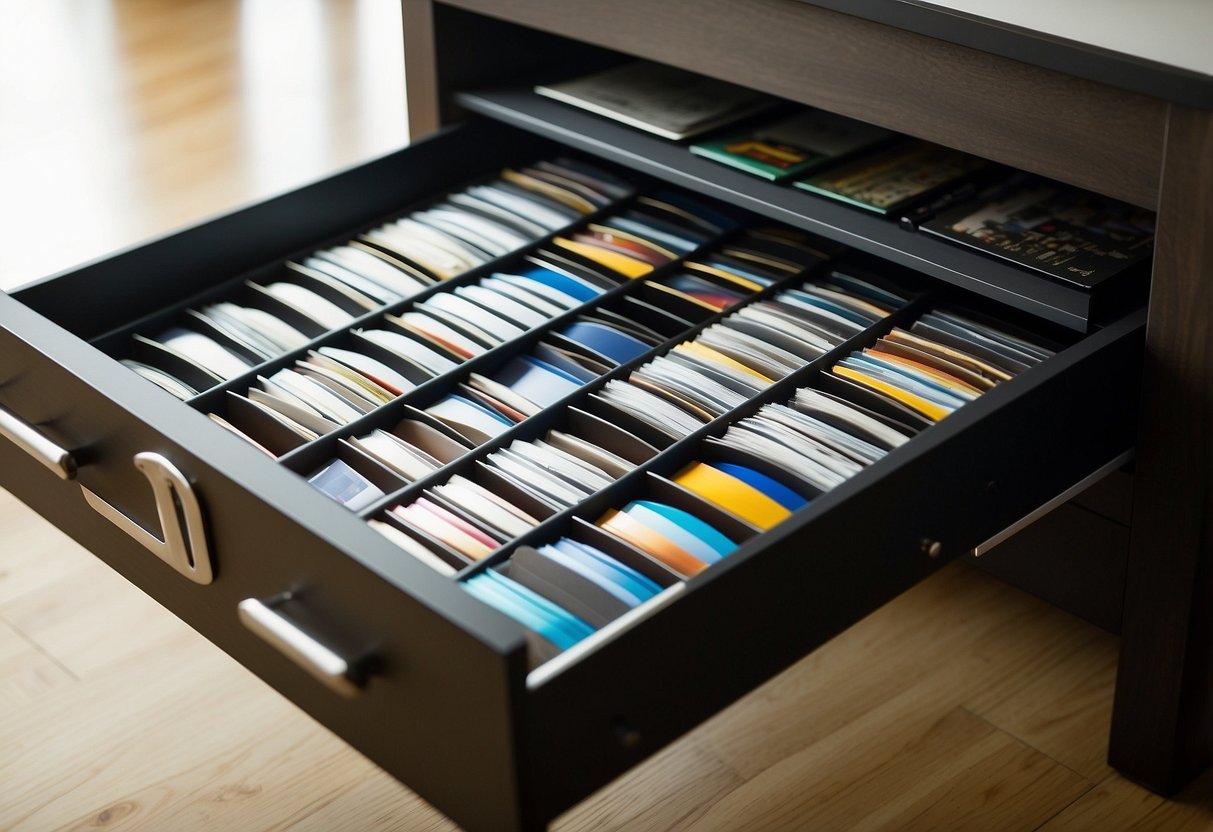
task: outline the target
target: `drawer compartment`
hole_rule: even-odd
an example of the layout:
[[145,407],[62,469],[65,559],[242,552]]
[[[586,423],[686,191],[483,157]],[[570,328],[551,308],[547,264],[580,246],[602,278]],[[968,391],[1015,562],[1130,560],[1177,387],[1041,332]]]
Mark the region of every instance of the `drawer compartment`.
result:
[[[728,558],[538,668],[529,670],[525,628],[472,597],[455,581],[406,556],[364,522],[387,502],[358,514],[326,498],[300,477],[323,459],[308,447],[276,464],[212,422],[204,414],[233,384],[223,383],[187,405],[145,383],[118,362],[124,337],[142,320],[156,324],[272,262],[342,239],[441,190],[557,151],[550,142],[505,125],[476,121],[291,194],[0,298],[0,407],[75,459],[75,479],[62,479],[12,441],[0,441],[0,483],[395,776],[469,829],[536,828],[945,563],[979,544],[1132,447],[1143,323],[1140,314],[1113,322],[978,398],[739,548]],[[621,479],[576,509],[578,517],[610,508],[652,472],[666,475],[694,456],[701,441],[768,401],[780,401],[821,369],[814,364],[662,452],[643,470]],[[199,583],[156,556],[148,544],[186,523],[191,493],[197,496],[214,580]],[[159,502],[135,455],[150,453],[168,460],[188,481]],[[534,541],[558,536],[574,515],[564,512],[534,531]],[[468,362],[461,372],[500,365],[498,353]],[[446,382],[436,382],[416,397],[426,405]],[[186,546],[185,558],[202,557],[201,546]],[[113,507],[110,517],[96,511],[98,499]],[[290,356],[266,363],[267,371],[284,366]],[[358,424],[386,427],[385,415]],[[625,283],[607,302],[633,292]]]
[[537,778],[536,792],[549,792],[553,800],[543,813],[553,815],[587,795],[596,783],[613,777],[923,578],[955,556],[962,555],[1080,480],[1133,446],[1144,315],[1135,315],[1096,333],[964,407],[742,547],[686,583],[682,592],[642,623],[592,646],[583,661],[572,655],[582,644],[530,674],[531,776]]

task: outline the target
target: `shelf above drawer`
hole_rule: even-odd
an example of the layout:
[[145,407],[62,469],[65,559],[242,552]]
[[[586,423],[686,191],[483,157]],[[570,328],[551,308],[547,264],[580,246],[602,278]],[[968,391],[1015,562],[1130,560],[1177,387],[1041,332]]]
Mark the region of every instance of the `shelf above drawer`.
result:
[[640,0],[574,7],[556,0],[516,0],[507,6],[492,0],[449,0],[433,4],[433,15],[417,20],[411,34],[420,55],[430,43],[437,49],[438,79],[417,71],[410,79],[417,104],[424,109],[427,79],[444,91],[485,88],[519,76],[509,68],[535,66],[538,57],[561,60],[547,66],[565,69],[595,47],[664,63],[946,145],[1149,208],[1157,207],[1160,165],[1167,120],[1165,102],[841,13],[807,3],[770,0],[705,5],[695,0],[673,0],[659,5]]
[[1115,277],[1089,291],[1038,275],[923,234],[905,231],[894,222],[787,186],[774,184],[692,155],[684,144],[669,142],[533,93],[528,86],[459,93],[455,100],[470,111],[510,124],[650,175],[867,252],[1075,330],[1085,331],[1143,301],[1146,282],[1140,273]]

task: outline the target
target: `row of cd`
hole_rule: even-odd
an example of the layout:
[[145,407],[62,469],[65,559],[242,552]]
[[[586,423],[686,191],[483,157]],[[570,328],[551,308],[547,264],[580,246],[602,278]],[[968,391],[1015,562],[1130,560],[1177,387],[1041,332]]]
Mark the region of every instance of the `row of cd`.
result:
[[[373,526],[447,575],[488,556],[555,513],[575,507],[680,439],[749,401],[763,390],[859,334],[905,304],[905,294],[836,269],[827,276],[796,283],[729,314],[677,345],[570,405],[561,422],[566,429],[550,428],[542,438],[518,439],[481,457],[472,476],[459,474],[386,511],[391,523],[374,519]],[[503,480],[512,492],[525,494],[524,504],[501,497]]]
[[338,329],[369,313],[424,293],[432,287],[519,250],[554,233],[582,223],[586,217],[633,195],[633,186],[616,176],[580,161],[563,158],[517,169],[504,169],[498,177],[451,194],[405,216],[380,224],[345,242],[284,263],[272,273],[232,288],[230,295],[182,311],[171,324],[155,335],[133,333],[122,363],[179,398],[188,399]]
[[[436,379],[444,378],[458,391],[431,405],[436,414],[458,429],[457,441],[482,442],[543,405],[527,401],[510,387],[555,389],[586,381],[692,327],[715,312],[821,259],[822,255],[785,238],[738,230],[735,220],[678,192],[658,191],[571,230],[501,268],[510,270],[453,281],[356,328],[329,334],[289,365],[276,361],[242,394],[233,386],[194,402],[210,411],[211,418],[271,456],[281,457],[320,437],[329,435]],[[471,371],[455,382],[453,373],[462,365],[509,343],[531,350],[488,375]],[[680,272],[664,274],[653,270],[676,261],[683,264]],[[526,345],[520,337],[542,332],[544,340]],[[731,233],[733,242],[710,248],[709,243]],[[703,254],[683,263],[684,257],[703,248]]]
[[[532,634],[533,661],[544,661],[669,587],[711,567],[752,537],[778,525],[822,495],[986,391],[1050,356],[1061,346],[969,311],[941,308],[918,315],[910,327],[882,325],[883,335],[857,338],[869,343],[812,375],[783,402],[769,402],[702,438],[693,452],[661,456],[661,450],[628,429],[635,419],[605,417],[576,409],[541,441],[517,442],[478,461],[475,469],[430,488],[406,505],[394,506],[371,524],[410,554],[449,574],[471,561],[488,559],[489,568],[473,569],[462,585],[473,594],[523,623]],[[646,469],[613,508],[582,517],[576,507],[641,465]],[[890,304],[890,285],[846,286],[865,304]],[[547,543],[535,540],[535,528],[560,512],[564,512]],[[663,399],[682,408],[688,406],[681,392],[661,384]],[[840,281],[832,274],[828,291],[838,291]],[[531,545],[511,544],[524,534]]]
[[[590,298],[558,322],[512,345],[490,364],[446,378],[442,392],[427,395],[428,405],[414,395],[400,399],[390,412],[399,415],[404,407],[408,415],[393,426],[390,422],[330,447],[333,456],[308,473],[313,485],[354,510],[360,510],[383,498],[387,492],[428,475],[471,449],[490,441],[592,384],[593,395],[614,396],[613,376],[603,385],[598,382],[622,366],[637,363],[668,343],[677,341],[711,318],[823,262],[828,256],[810,247],[809,237],[789,229],[737,229],[724,241],[646,280],[635,280],[603,299]],[[757,321],[751,327],[771,326]]]

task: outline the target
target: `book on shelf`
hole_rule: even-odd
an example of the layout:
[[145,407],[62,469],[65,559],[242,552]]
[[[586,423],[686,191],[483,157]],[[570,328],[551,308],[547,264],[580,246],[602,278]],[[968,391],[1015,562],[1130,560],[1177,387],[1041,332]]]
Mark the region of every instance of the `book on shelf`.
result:
[[692,153],[772,181],[783,181],[806,173],[873,147],[894,137],[894,133],[879,127],[820,110],[809,110],[718,139],[699,142],[690,147]]
[[699,135],[774,106],[776,99],[763,93],[675,68],[648,62],[638,61],[554,84],[535,86],[536,93],[675,141]]
[[794,182],[796,187],[881,215],[892,215],[961,185],[968,179],[992,166],[987,160],[927,142],[911,140],[901,142]]
[[1084,287],[1093,286],[1151,257],[1153,249],[1155,213],[1103,196],[1045,180],[1034,179],[1021,180],[992,194],[959,205],[922,224],[920,230]]

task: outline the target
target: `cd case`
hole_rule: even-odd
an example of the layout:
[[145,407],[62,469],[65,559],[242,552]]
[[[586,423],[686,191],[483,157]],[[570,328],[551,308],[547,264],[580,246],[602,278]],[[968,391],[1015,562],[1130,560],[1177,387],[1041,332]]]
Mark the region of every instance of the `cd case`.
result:
[[883,215],[893,214],[959,184],[975,174],[988,168],[991,163],[974,156],[922,141],[908,141],[857,159],[808,178],[795,181],[795,186],[823,196]]
[[535,86],[536,93],[589,111],[671,140],[679,140],[699,135],[774,106],[776,99],[765,94],[675,68],[646,62],[635,62],[555,84]]
[[1010,261],[1065,281],[1089,288],[1150,258],[1153,250],[1155,214],[1132,205],[1050,181],[1034,179],[1003,189],[988,198],[971,200],[921,225],[921,230]]
[[715,140],[696,143],[690,147],[692,153],[772,181],[781,181],[803,174],[891,139],[896,135],[888,130],[821,110],[810,110],[758,126],[746,132]]

